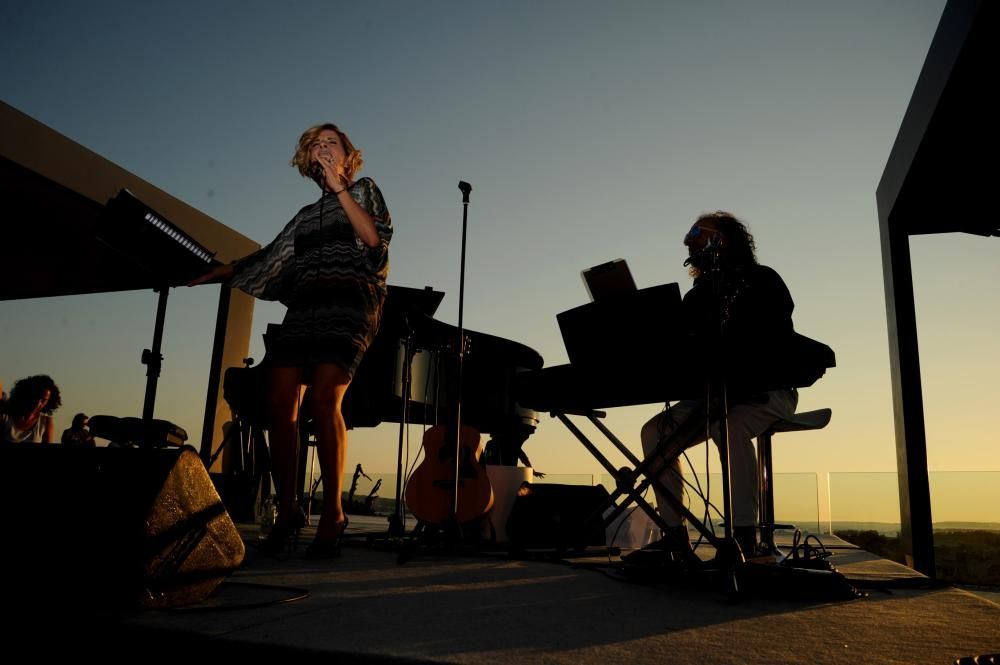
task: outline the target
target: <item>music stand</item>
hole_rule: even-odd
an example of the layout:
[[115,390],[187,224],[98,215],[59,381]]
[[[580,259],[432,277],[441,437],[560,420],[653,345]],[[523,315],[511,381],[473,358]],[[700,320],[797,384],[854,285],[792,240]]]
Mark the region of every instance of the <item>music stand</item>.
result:
[[620,296],[636,291],[636,286],[630,270],[625,260],[618,258],[581,271],[581,276],[588,294],[593,302],[609,302]]

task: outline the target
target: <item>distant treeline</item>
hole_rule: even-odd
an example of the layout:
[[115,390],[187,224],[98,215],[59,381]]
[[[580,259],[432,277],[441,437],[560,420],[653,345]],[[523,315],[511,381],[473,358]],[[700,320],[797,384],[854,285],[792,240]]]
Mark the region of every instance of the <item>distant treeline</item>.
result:
[[[993,586],[1000,586],[1000,531],[980,529],[942,529],[940,525],[935,525],[934,546],[937,578],[951,583]],[[835,530],[835,535],[869,552],[890,560],[905,564],[899,534],[888,536],[875,530],[846,530]]]
[[[898,523],[874,522],[844,521],[832,521],[832,528],[833,532],[846,531],[874,531],[886,535],[894,535],[900,532],[902,526]],[[933,526],[934,532],[959,530],[963,531],[976,530],[1000,532],[1000,523],[994,522],[970,522],[948,521],[946,522],[935,522]]]

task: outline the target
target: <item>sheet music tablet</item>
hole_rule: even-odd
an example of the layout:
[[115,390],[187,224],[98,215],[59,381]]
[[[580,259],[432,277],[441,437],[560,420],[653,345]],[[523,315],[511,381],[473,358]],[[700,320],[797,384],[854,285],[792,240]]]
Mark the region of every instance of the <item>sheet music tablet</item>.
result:
[[580,273],[592,302],[608,302],[622,296],[636,291],[636,286],[630,271],[625,260],[619,258],[584,270]]

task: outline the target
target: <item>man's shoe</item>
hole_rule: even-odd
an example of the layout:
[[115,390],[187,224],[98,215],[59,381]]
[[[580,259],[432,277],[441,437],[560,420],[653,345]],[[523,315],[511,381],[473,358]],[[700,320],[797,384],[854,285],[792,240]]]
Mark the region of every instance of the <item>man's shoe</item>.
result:
[[687,528],[683,525],[668,528],[660,539],[622,557],[623,562],[638,565],[656,565],[677,562],[699,562],[698,558],[691,547]]
[[733,536],[739,546],[745,560],[749,560],[757,555],[757,528],[754,526],[735,526],[733,530]]

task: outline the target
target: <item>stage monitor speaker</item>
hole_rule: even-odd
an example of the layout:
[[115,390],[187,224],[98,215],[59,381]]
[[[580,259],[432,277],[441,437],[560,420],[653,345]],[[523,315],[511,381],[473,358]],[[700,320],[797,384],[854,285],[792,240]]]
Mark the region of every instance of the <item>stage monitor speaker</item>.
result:
[[72,449],[61,445],[5,444],[0,449],[0,493],[5,537],[0,548],[0,571],[9,602],[48,606],[54,610],[150,608],[165,608],[201,602],[242,562],[246,550],[200,459],[192,447],[165,449],[115,448]]
[[514,503],[506,528],[511,547],[515,549],[555,549],[560,551],[584,549],[587,545],[605,545],[606,541],[601,508],[608,504],[609,494],[603,486],[584,486],[549,484],[526,484]]

